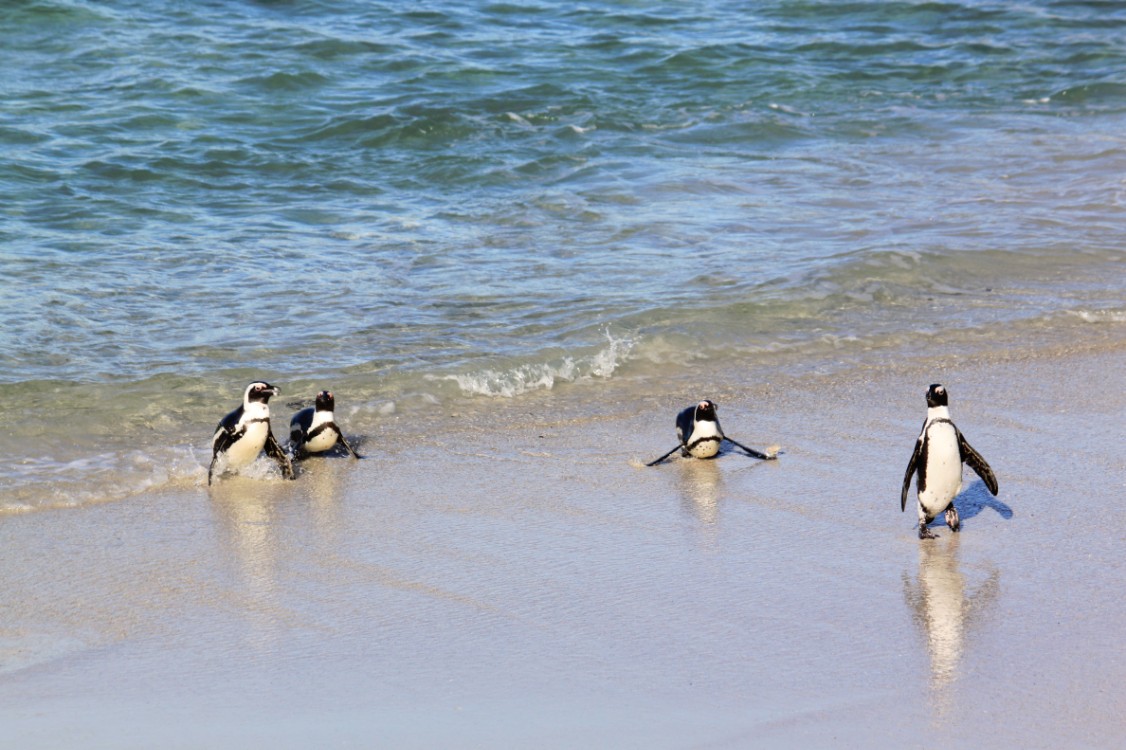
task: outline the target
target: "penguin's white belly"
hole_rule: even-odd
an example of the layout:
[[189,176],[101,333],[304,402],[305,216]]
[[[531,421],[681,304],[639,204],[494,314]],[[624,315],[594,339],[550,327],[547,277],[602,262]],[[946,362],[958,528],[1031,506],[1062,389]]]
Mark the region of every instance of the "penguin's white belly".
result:
[[713,422],[698,422],[688,443],[690,455],[696,458],[711,458],[718,454],[722,441],[722,437]]
[[927,437],[928,441],[925,471],[925,487],[919,494],[919,503],[932,515],[936,515],[944,511],[954,497],[962,490],[962,463],[957,441],[957,432],[951,423],[939,423],[931,426],[928,430]]
[[325,429],[304,444],[305,450],[312,453],[322,452],[330,449],[337,443],[337,433],[331,429]]
[[237,441],[228,448],[227,453],[228,468],[235,469],[245,467],[254,461],[264,448],[269,430],[268,422],[254,422],[248,425],[246,433]]

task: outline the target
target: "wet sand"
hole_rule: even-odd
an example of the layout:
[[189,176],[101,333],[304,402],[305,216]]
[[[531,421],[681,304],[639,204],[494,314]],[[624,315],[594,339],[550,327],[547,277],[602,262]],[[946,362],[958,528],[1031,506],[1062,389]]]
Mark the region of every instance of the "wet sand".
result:
[[[21,748],[596,747],[681,748],[803,747],[1117,747],[1126,735],[1126,651],[1119,642],[1126,621],[1120,504],[1126,485],[1122,440],[1126,346],[1113,343],[1079,349],[1015,350],[939,363],[916,358],[892,368],[837,365],[818,373],[718,373],[694,390],[679,382],[660,392],[638,379],[569,387],[515,401],[483,402],[501,417],[491,425],[470,414],[446,415],[423,431],[392,421],[364,445],[369,458],[312,460],[297,483],[236,478],[92,506],[0,518],[0,746]],[[898,488],[925,410],[922,394],[931,381],[949,385],[953,418],[995,470],[1002,490],[995,500],[970,470],[959,500],[965,530],[922,543],[915,537],[913,507],[900,513]],[[782,445],[781,460],[765,464],[732,452],[713,461],[675,460],[654,469],[640,465],[672,447],[674,412],[704,395],[717,399],[726,432],[751,446]]]

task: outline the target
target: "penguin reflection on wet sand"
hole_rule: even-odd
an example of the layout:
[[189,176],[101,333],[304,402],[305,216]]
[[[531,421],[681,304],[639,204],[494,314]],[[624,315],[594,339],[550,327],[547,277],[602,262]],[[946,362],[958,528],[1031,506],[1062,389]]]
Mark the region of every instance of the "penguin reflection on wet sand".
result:
[[225,470],[236,470],[251,464],[263,450],[278,463],[285,478],[294,480],[295,476],[291,462],[274,437],[270,428],[268,400],[281,392],[278,388],[262,381],[257,381],[248,385],[244,393],[242,405],[225,416],[217,426],[212,442],[213,453],[208,472],[208,484],[211,484],[217,461],[223,456],[226,460]]
[[962,488],[962,463],[966,463],[979,475],[993,496],[998,494],[998,482],[991,468],[982,456],[972,448],[950,418],[947,391],[941,384],[932,384],[926,395],[928,407],[927,416],[906,470],[901,495],[901,511],[905,510],[912,475],[917,474],[917,492],[919,523],[918,532],[920,540],[936,537],[928,528],[928,524],[941,513],[945,513],[945,519],[952,532],[959,532],[960,520],[953,501]]
[[653,466],[659,464],[679,449],[684,457],[713,458],[719,453],[722,442],[726,440],[742,450],[749,456],[764,460],[773,460],[777,458],[777,451],[762,453],[742,445],[724,434],[718,420],[717,405],[709,400],[704,400],[694,406],[687,407],[678,414],[676,420],[676,431],[680,444],[645,466]]
[[290,424],[290,443],[295,459],[300,460],[312,454],[323,453],[333,448],[339,442],[354,459],[362,458],[347,441],[334,419],[334,395],[328,391],[320,391],[316,397],[315,406],[306,408],[296,413],[292,418]]

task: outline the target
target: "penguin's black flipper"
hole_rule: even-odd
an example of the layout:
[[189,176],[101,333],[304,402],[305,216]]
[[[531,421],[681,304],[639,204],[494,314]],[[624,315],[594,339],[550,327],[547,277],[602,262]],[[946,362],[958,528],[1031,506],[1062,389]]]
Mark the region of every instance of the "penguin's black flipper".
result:
[[345,438],[342,432],[337,429],[339,443],[340,442],[353,458],[358,460],[364,458],[355,451]]
[[921,435],[917,442],[909,462],[904,478],[901,495],[901,512],[905,510],[906,501],[908,496],[911,481],[916,471],[921,456],[923,441]]
[[208,472],[208,485],[212,484],[213,469],[219,454],[225,452],[243,432],[236,432],[235,428],[243,411],[240,407],[230,413],[218,424],[212,440],[213,453]]
[[996,496],[999,489],[998,482],[991,468],[985,460],[966,440],[959,430],[958,433],[958,444],[962,460],[972,468],[985,483],[992,495]]
[[239,407],[225,416],[218,424],[212,438],[213,458],[220,453],[226,451],[242,435],[245,430],[236,430],[243,413],[243,408]]
[[296,478],[294,470],[290,459],[278,443],[271,430],[268,432],[264,450],[268,455],[276,460],[282,472],[284,478],[292,480]]
[[776,460],[778,455],[769,455],[752,449],[724,435],[724,439],[731,443],[745,452],[750,456],[762,460]]
[[651,462],[647,463],[646,466],[649,467],[654,466],[662,462],[678,450],[682,449],[682,445],[678,445],[672,449],[665,454]]

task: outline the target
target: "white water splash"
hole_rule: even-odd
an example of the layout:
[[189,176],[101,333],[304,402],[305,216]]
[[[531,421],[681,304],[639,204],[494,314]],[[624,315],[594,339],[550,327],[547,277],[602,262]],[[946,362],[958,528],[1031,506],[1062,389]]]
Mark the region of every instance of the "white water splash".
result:
[[1121,323],[1126,322],[1126,311],[1122,310],[1099,310],[1095,311],[1079,310],[1067,311],[1071,315],[1078,317],[1084,321],[1090,323]]
[[152,489],[204,482],[206,478],[206,466],[201,466],[190,445],[177,445],[151,452],[143,450],[125,450],[101,453],[67,460],[48,456],[26,460],[5,468],[10,481],[0,501],[0,515],[32,512],[49,509],[77,507],[127,498]]
[[547,362],[521,364],[508,369],[486,369],[471,373],[449,375],[433,378],[456,382],[462,392],[467,395],[509,398],[515,397],[531,391],[554,388],[559,382],[573,382],[589,378],[609,378],[627,360],[635,343],[632,339],[614,338],[607,330],[606,337],[609,344],[588,356],[567,356]]

